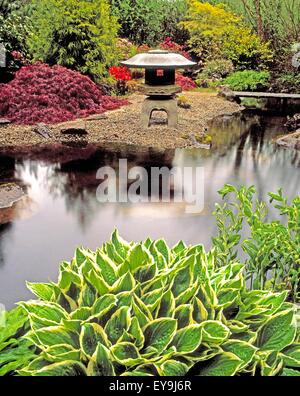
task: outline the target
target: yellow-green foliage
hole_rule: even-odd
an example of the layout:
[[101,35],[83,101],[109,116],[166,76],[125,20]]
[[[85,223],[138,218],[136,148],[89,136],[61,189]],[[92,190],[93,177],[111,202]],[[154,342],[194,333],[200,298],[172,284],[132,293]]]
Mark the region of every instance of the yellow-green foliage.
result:
[[263,43],[257,35],[247,26],[242,18],[229,11],[224,5],[212,5],[208,3],[201,3],[196,0],[188,0],[189,8],[186,21],[182,22],[183,26],[189,31],[191,37],[189,43],[194,53],[201,58],[209,58],[224,57],[231,60],[234,64],[240,67],[257,67],[268,62],[272,59],[272,53],[267,43]]
[[30,7],[30,17],[32,29],[28,39],[29,48],[34,60],[40,60],[52,64],[58,64],[78,70],[83,73],[88,74],[95,78],[98,78],[106,74],[107,67],[114,64],[117,56],[116,45],[117,32],[119,27],[116,17],[112,16],[110,12],[109,0],[32,0]]

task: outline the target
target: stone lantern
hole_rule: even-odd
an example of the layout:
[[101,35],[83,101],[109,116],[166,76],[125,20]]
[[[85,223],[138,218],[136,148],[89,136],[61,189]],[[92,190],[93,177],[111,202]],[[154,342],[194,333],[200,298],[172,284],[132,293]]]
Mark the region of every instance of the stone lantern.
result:
[[151,118],[153,111],[166,111],[168,119],[168,126],[172,128],[177,128],[178,124],[178,112],[176,94],[183,90],[175,84],[175,70],[190,68],[196,64],[179,54],[166,51],[167,50],[152,50],[147,53],[142,53],[137,55],[126,61],[121,64],[130,68],[145,68],[145,84],[141,87],[141,91],[147,96],[143,104],[141,120],[144,128],[149,127]]

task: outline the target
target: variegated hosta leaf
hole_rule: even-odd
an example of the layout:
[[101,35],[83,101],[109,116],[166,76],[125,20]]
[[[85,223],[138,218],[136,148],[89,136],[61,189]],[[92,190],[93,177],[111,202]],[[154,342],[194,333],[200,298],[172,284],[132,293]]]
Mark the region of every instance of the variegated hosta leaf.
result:
[[284,369],[283,370],[281,376],[295,376],[300,377],[300,371],[292,369],[286,368]]
[[173,360],[169,360],[164,363],[158,367],[159,373],[162,376],[184,376],[188,373],[189,367],[185,364],[179,361]]
[[103,328],[99,325],[95,323],[87,323],[82,326],[80,336],[80,346],[83,353],[90,359],[93,355],[96,350],[99,343],[107,347],[111,344],[110,343],[106,333]]
[[247,367],[252,361],[254,357],[257,350],[257,348],[252,345],[251,344],[244,341],[236,340],[230,340],[228,341],[227,341],[222,345],[222,349],[226,352],[230,352],[237,356],[242,362],[241,368],[242,367]]
[[118,272],[117,267],[113,261],[106,255],[102,252],[98,251],[96,259],[97,264],[99,267],[102,276],[104,281],[110,286],[111,286],[117,281],[118,277]]
[[280,351],[284,348],[293,343],[294,339],[295,339],[297,327],[296,328],[295,316],[293,310],[280,312],[268,320],[266,324],[262,327],[258,341],[258,345],[261,350],[272,351]]
[[190,304],[183,304],[185,305],[180,305],[175,309],[174,313],[174,317],[177,321],[178,325],[178,328],[183,328],[193,323],[193,306]]
[[92,357],[89,362],[87,369],[87,374],[90,376],[114,376],[115,374],[114,365],[113,367],[111,355],[108,348],[106,348],[103,344],[99,343],[98,343],[97,347]]
[[53,325],[56,325],[60,323],[62,319],[66,319],[68,315],[66,311],[59,305],[55,303],[51,302],[28,301],[30,302],[22,302],[18,304],[28,313],[30,319],[32,319],[33,323],[40,321],[41,327],[45,327]]
[[125,259],[130,248],[130,244],[121,238],[117,230],[114,230],[113,234],[111,239],[114,246],[119,255],[124,259]]
[[134,366],[146,362],[146,360],[142,358],[137,348],[133,343],[127,342],[120,342],[116,344],[111,348],[111,352],[117,362],[127,367]]
[[144,266],[151,265],[153,262],[153,258],[149,251],[141,244],[136,244],[129,252],[127,258],[129,265],[130,270],[134,273],[137,269]]
[[73,331],[67,330],[64,326],[61,325],[57,326],[45,327],[38,330],[32,330],[26,334],[26,338],[30,340],[30,341],[41,349],[46,349],[49,347],[54,346],[60,344],[66,344],[70,345],[76,349],[80,348],[78,334]]
[[[125,242],[115,230],[110,241],[94,252],[88,249],[78,248],[72,261],[61,263],[58,283],[28,283],[28,287],[40,300],[20,303],[19,312],[26,317],[21,320],[13,312],[9,323],[10,331],[0,329],[0,374],[20,369],[20,375],[87,375],[94,376],[117,375],[137,376],[169,375],[180,376],[193,373],[200,375],[255,375],[296,375],[299,371],[299,352],[300,332],[297,328],[297,312],[293,305],[286,302],[287,292],[277,293],[261,290],[247,290],[243,264],[227,260],[224,266],[220,267],[214,250],[206,254],[202,245],[188,247],[181,241],[170,250],[163,238],[154,242],[150,238],[138,244]],[[19,335],[25,333],[24,344],[19,344]],[[20,355],[22,350],[29,357],[28,361]],[[12,358],[14,351],[17,359]]]
[[26,282],[26,285],[29,290],[36,296],[41,300],[48,301],[52,301],[53,298],[55,298],[55,291],[57,290],[57,286],[54,285],[49,283],[36,283]]
[[177,331],[172,341],[172,345],[175,346],[176,350],[179,354],[187,354],[193,352],[200,346],[202,338],[202,329],[201,325],[194,324],[187,327],[181,329]]
[[115,312],[109,320],[105,326],[105,334],[106,332],[108,338],[113,344],[117,343],[117,342],[122,335],[124,330],[128,329],[130,325],[130,308],[128,307],[122,307]]
[[65,361],[48,365],[38,370],[31,371],[31,375],[34,376],[86,376],[87,374],[85,366],[79,362],[70,360],[71,361]]
[[220,344],[224,342],[229,338],[230,332],[230,331],[227,326],[226,327],[223,323],[216,321],[206,321],[201,324],[203,341],[208,343],[215,344]]
[[198,375],[203,376],[233,376],[237,373],[239,369],[243,362],[235,355],[231,353],[226,352],[217,356],[210,361],[208,361],[208,365],[200,371]]
[[175,319],[165,318],[161,318],[155,320],[151,322],[143,329],[145,337],[145,344],[144,346],[147,351],[151,350],[155,350],[159,353],[163,351],[168,345],[172,340],[175,334],[177,327],[177,323]]
[[298,344],[293,344],[289,346],[282,351],[282,357],[285,364],[288,367],[300,368],[300,343],[296,343]]
[[80,361],[81,351],[80,349],[75,349],[71,346],[67,344],[58,344],[45,349],[42,354],[42,355],[45,359],[46,360],[50,362],[62,362],[66,360],[69,360]]

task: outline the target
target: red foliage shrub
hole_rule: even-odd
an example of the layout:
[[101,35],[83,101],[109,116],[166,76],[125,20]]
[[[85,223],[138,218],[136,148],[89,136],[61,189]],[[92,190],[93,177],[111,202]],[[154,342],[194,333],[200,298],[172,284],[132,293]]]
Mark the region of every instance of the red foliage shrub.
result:
[[182,87],[183,90],[186,91],[191,90],[197,87],[196,83],[191,79],[193,78],[183,76],[181,73],[177,72],[176,75],[176,84]]
[[120,81],[130,81],[132,78],[130,70],[126,67],[122,67],[114,66],[109,68],[109,74],[117,80]]
[[101,113],[107,110],[115,109],[127,103],[127,101],[102,95],[101,89],[88,77],[82,75],[78,72],[70,70],[61,66],[55,66],[51,67],[42,63],[35,63],[37,64],[22,67],[16,74],[14,80],[6,84],[0,84],[0,116],[3,116],[18,124],[23,124],[30,125],[41,122],[46,123],[57,123],[84,117],[97,113]]
[[170,52],[175,52],[179,53],[188,59],[192,59],[191,58],[190,54],[186,51],[184,46],[178,44],[171,39],[173,38],[167,37],[164,42],[163,42],[158,46],[161,48],[169,51]]

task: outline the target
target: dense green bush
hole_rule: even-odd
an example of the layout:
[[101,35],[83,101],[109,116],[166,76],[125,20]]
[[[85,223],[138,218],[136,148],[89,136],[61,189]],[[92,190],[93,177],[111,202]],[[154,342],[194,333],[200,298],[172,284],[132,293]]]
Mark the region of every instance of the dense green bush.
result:
[[58,283],[29,283],[28,287],[40,300],[19,303],[27,316],[30,329],[21,339],[30,343],[35,350],[35,359],[17,372],[23,376],[100,375],[118,375],[133,376],[165,375],[182,376],[187,374],[206,376],[259,375],[265,376],[282,375],[299,375],[300,360],[299,353],[300,332],[297,328],[297,314],[295,305],[285,302],[287,292],[275,293],[259,290],[247,291],[243,274],[244,266],[234,260],[221,267],[216,263],[214,251],[206,254],[202,245],[188,247],[182,241],[170,249],[163,240],[153,241],[149,239],[141,243],[127,243],[114,231],[111,240],[95,252],[79,248],[72,262],[61,263]]
[[198,86],[206,87],[210,86],[213,82],[219,81],[226,77],[234,71],[233,63],[229,60],[225,59],[214,59],[216,60],[207,61],[205,64],[203,69],[197,76],[196,82]]
[[178,24],[182,19],[186,11],[186,0],[111,0],[112,9],[114,13],[118,18],[121,26],[120,35],[130,40],[139,45],[144,44],[151,45],[155,45],[160,42],[165,38],[170,36],[177,42],[182,43],[186,38],[186,31],[181,27]]
[[255,289],[289,290],[290,300],[300,303],[300,196],[294,198],[290,205],[280,190],[277,194],[269,193],[271,202],[275,202],[275,208],[283,219],[281,222],[276,220],[268,221],[268,206],[266,202],[255,200],[255,187],[243,187],[239,189],[227,184],[219,193],[228,200],[223,206],[217,205],[216,214],[218,229],[218,236],[213,239],[217,260],[220,266],[226,265],[232,260],[236,260],[241,249],[246,253],[245,268],[247,278],[250,282],[250,286]]
[[238,91],[254,91],[263,89],[267,88],[270,77],[270,73],[266,71],[245,70],[243,71],[238,71],[232,74],[223,80],[223,84],[228,85],[232,89]]
[[116,18],[111,15],[108,0],[32,0],[30,8],[31,9],[30,16],[32,27],[28,40],[29,48],[34,60],[40,60],[51,65],[57,64],[72,68],[96,78],[100,77],[107,74],[107,67],[113,65],[116,60],[116,52],[115,48],[118,25]]

